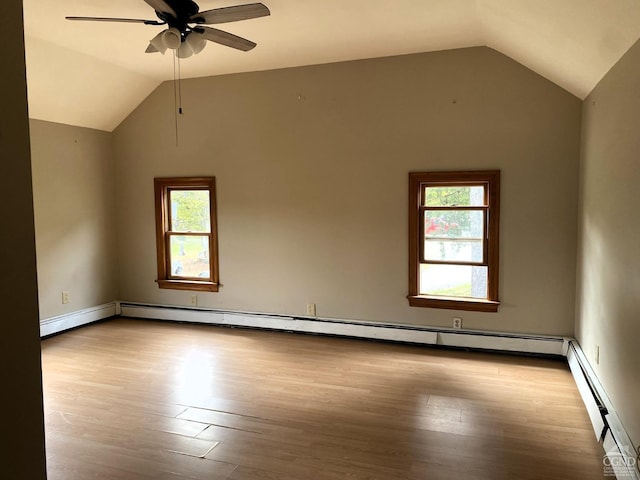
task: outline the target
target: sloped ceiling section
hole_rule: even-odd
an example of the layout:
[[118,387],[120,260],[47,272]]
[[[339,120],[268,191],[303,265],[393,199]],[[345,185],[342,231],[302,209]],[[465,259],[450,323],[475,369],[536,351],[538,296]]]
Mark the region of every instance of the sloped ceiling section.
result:
[[25,36],[29,113],[30,118],[86,127],[107,131],[111,131],[145,98],[160,84],[158,80],[107,62],[101,59],[37,38]]
[[[210,43],[201,54],[181,61],[181,73],[184,78],[271,69],[475,46],[488,46],[512,58],[583,99],[640,36],[640,0],[384,0],[262,0],[271,10],[272,16],[218,26],[223,29],[258,42],[258,47],[247,53]],[[160,83],[173,77],[172,55],[144,54],[148,41],[164,27],[117,23],[71,22],[64,19],[65,15],[144,18],[155,19],[154,11],[142,0],[24,0],[25,33],[27,37],[27,65],[30,113],[35,118],[111,131]],[[242,1],[198,0],[201,10],[246,3]]]
[[485,44],[514,59],[582,99],[586,97],[610,69],[640,37],[640,0],[478,0],[479,16],[485,32]]

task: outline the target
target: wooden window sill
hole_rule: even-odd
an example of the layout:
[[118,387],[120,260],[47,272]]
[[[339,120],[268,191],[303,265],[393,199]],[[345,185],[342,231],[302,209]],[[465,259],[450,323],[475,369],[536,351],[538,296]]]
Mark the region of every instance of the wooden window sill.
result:
[[217,283],[204,281],[182,280],[168,280],[164,279],[162,280],[157,280],[159,288],[167,289],[186,290],[198,291],[217,292],[219,291],[219,284]]
[[415,307],[437,308],[442,309],[449,309],[469,311],[492,312],[497,312],[500,302],[496,301],[481,299],[464,299],[452,297],[418,296],[407,296],[410,306]]

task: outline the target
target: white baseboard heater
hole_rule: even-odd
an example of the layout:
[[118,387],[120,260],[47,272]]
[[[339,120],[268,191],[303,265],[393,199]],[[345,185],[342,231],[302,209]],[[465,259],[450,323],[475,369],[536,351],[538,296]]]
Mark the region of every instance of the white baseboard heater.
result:
[[619,419],[610,400],[578,343],[573,339],[568,342],[567,359],[575,381],[592,423],[596,437],[602,443],[605,454],[603,461],[603,472],[606,477],[628,480],[640,480],[640,473],[638,469],[638,457],[640,453],[635,450],[630,438]]
[[419,344],[522,353],[561,356],[566,355],[566,350],[569,339],[563,337],[527,335],[467,330],[457,330],[399,324],[364,322],[352,320],[274,315],[242,312],[120,302],[121,316],[138,318],[254,328],[261,328],[296,332],[404,342]]
[[118,302],[114,302],[109,303],[72,312],[44,319],[40,321],[40,336],[45,337],[63,332],[64,331],[99,321],[108,318],[112,317],[118,314]]

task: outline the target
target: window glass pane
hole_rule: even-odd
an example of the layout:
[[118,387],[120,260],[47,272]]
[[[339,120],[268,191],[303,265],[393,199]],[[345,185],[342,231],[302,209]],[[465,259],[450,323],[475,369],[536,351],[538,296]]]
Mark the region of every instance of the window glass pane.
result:
[[170,275],[176,277],[196,277],[205,280],[210,279],[209,260],[209,237],[202,235],[193,236],[179,235],[170,235],[170,258],[171,270]]
[[465,239],[482,240],[484,236],[484,211],[447,210],[443,211],[426,210],[424,213],[424,230],[426,239]]
[[171,221],[170,230],[177,232],[211,232],[210,219],[210,209],[209,192],[205,190],[170,190]]
[[483,263],[483,241],[477,241],[433,240],[426,238],[424,246],[424,260],[445,261],[472,262]]
[[442,187],[425,187],[424,204],[426,206],[484,206],[484,186],[444,186]]
[[440,265],[420,264],[419,295],[451,296],[456,296],[478,298],[487,298],[487,275],[488,271],[487,267],[478,266]]

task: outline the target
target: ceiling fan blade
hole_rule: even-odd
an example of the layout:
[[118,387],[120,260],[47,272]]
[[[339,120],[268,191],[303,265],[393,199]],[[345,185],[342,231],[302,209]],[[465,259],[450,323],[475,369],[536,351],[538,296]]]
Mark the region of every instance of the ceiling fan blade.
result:
[[262,2],[242,5],[212,9],[197,13],[189,18],[190,22],[202,24],[217,24],[257,18],[270,15],[270,11]]
[[233,34],[213,28],[204,26],[202,27],[198,27],[194,29],[196,32],[200,33],[208,40],[213,42],[243,51],[248,51],[254,48],[257,44],[251,41]]
[[147,4],[151,6],[155,11],[168,14],[172,16],[173,18],[177,18],[177,14],[173,9],[166,1],[162,0],[144,0]]
[[141,23],[149,25],[162,25],[166,23],[153,20],[137,19],[122,18],[100,17],[85,17],[71,16],[67,16],[66,19],[69,20],[88,21],[111,22],[134,23]]

